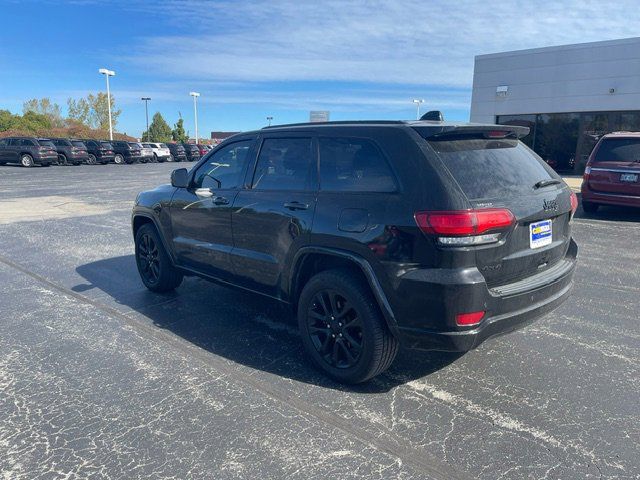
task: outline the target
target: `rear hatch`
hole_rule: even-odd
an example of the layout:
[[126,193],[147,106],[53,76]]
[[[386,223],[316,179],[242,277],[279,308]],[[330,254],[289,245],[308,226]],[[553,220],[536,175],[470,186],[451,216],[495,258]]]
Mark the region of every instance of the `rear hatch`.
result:
[[570,222],[572,214],[572,194],[562,180],[540,157],[518,140],[528,129],[507,130],[500,127],[458,129],[435,134],[427,129],[416,128],[435,152],[467,198],[472,209],[477,211],[500,212],[507,208],[513,216],[512,223],[501,232],[498,241],[464,248],[475,252],[476,265],[490,287],[508,284],[542,272],[555,266],[564,258],[570,242]]
[[587,172],[586,180],[591,190],[598,192],[622,195],[640,196],[640,137],[619,137],[606,137],[602,140],[593,154]]

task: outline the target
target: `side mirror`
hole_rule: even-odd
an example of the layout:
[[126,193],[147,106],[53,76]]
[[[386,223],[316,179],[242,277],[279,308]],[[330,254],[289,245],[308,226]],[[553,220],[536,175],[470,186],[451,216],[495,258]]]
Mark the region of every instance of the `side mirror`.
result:
[[171,183],[173,187],[180,188],[187,188],[189,185],[189,177],[188,172],[186,168],[181,168],[172,171],[171,176]]

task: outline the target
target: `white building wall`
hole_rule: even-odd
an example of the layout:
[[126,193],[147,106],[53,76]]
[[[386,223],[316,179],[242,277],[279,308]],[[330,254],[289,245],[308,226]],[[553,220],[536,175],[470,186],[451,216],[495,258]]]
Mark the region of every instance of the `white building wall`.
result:
[[[640,37],[628,39],[525,50],[476,56],[475,61],[471,111],[471,122],[495,122],[496,115],[629,110],[640,110]],[[496,88],[503,85],[508,86],[508,94],[503,97],[496,95]],[[609,93],[609,89],[615,89],[614,93]]]

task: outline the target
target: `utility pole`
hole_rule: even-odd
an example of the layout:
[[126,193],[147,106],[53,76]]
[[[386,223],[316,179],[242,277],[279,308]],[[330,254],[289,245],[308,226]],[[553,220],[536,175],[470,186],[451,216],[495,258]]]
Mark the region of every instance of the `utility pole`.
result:
[[106,78],[107,98],[108,113],[109,123],[109,128],[110,140],[113,140],[112,117],[111,116],[111,102],[109,84],[109,76],[115,76],[115,72],[111,70],[104,68],[100,68],[98,73],[104,74]]
[[148,101],[152,99],[149,97],[142,97],[141,100],[143,100],[145,103],[146,126],[146,130],[147,136],[146,141],[149,142],[151,141],[149,137],[149,129],[148,110]]

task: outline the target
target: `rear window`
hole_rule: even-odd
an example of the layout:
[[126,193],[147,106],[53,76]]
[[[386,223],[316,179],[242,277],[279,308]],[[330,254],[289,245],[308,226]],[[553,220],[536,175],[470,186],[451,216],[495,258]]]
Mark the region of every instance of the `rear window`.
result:
[[38,140],[38,144],[41,146],[51,147],[54,148],[55,146],[51,140]]
[[457,140],[449,138],[445,140],[428,140],[429,145],[435,150],[459,185],[470,200],[503,198],[532,192],[536,183],[540,181],[557,177],[538,156],[521,142],[510,139],[488,139],[468,138]]
[[83,142],[79,141],[72,141],[72,145],[76,147],[82,148],[86,148],[86,146]]
[[160,143],[160,148],[168,148],[166,144],[162,143],[161,145]]
[[107,142],[100,142],[100,146],[103,148],[108,149],[113,149],[113,147],[111,143]]
[[597,162],[635,162],[640,161],[640,138],[609,138],[603,140],[598,149],[594,160]]

